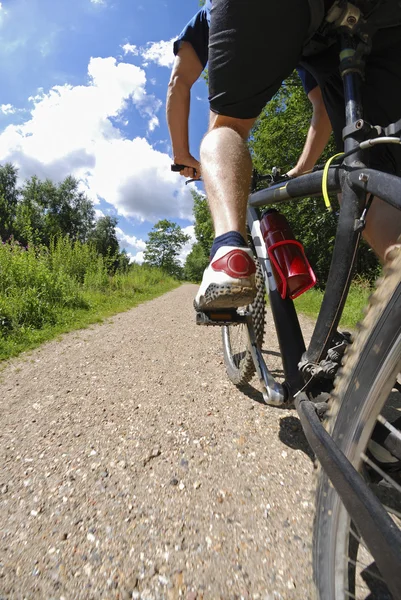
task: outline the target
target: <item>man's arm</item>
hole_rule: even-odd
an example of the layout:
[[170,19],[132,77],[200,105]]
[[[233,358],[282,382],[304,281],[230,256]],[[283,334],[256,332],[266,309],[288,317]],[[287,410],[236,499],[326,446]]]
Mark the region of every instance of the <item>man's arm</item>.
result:
[[186,177],[194,177],[194,168],[197,172],[197,177],[200,177],[200,163],[190,154],[189,145],[188,123],[190,107],[190,95],[192,86],[200,76],[203,70],[203,67],[194,49],[190,43],[183,41],[175,59],[168,88],[166,115],[172,144],[174,161],[177,164],[182,164],[192,168],[185,169],[179,173]]
[[304,147],[302,152],[295,167],[287,173],[290,176],[295,177],[312,169],[321,155],[329,140],[332,131],[332,127],[325,107],[320,88],[316,86],[309,92],[308,97],[312,104],[313,110],[313,114]]

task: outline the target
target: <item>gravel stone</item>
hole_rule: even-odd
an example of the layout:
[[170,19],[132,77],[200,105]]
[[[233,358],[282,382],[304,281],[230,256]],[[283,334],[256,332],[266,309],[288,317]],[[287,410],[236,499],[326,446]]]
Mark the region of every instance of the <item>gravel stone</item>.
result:
[[[5,363],[0,378],[1,429],[0,433],[1,475],[0,597],[5,598],[100,600],[138,599],[143,600],[315,600],[311,567],[311,529],[313,518],[313,459],[294,410],[280,410],[264,405],[257,379],[242,393],[226,379],[219,328],[197,327],[192,302],[198,287],[184,284],[172,292],[84,330],[73,332]],[[282,370],[270,313],[267,317],[265,355],[274,374]],[[309,338],[313,323],[301,318],[305,338]]]

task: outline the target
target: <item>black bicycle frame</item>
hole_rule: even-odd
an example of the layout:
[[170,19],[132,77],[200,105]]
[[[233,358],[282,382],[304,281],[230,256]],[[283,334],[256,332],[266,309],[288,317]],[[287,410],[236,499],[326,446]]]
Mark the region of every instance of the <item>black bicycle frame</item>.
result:
[[[286,298],[285,303],[276,302],[274,291],[271,295],[273,300],[272,309],[275,320],[281,353],[284,359],[284,367],[285,379],[292,393],[297,391],[302,384],[298,367],[300,360],[316,364],[325,357],[331,340],[337,329],[348,293],[360,239],[364,224],[363,212],[368,194],[377,196],[401,211],[401,178],[367,168],[362,161],[362,152],[358,147],[362,139],[360,133],[364,123],[362,119],[362,105],[360,97],[360,73],[352,70],[343,74],[346,108],[346,121],[344,145],[345,154],[352,151],[341,166],[330,167],[328,175],[328,192],[343,192],[333,254],[323,301],[308,349],[304,352],[304,342],[292,301]],[[248,205],[248,223],[251,229],[254,222],[260,218],[256,208],[322,194],[323,171],[315,171],[250,194]],[[343,44],[349,43],[349,36],[343,36]],[[258,240],[256,244],[263,244],[263,240]]]
[[324,298],[307,352],[293,302],[288,298],[282,300],[277,290],[260,230],[258,207],[271,205],[321,194],[323,174],[320,170],[250,194],[248,206],[248,221],[257,255],[262,264],[279,342],[285,377],[283,388],[290,397],[297,396],[295,404],[308,441],[338,493],[371,552],[394,597],[401,597],[401,534],[365,482],[329,436],[317,417],[314,406],[303,391],[305,380],[299,368],[299,362],[317,364],[326,357],[327,350],[339,323],[351,281],[357,250],[365,220],[365,208],[368,195],[376,196],[401,211],[401,179],[366,167],[362,161],[361,141],[365,140],[369,126],[363,123],[360,93],[361,66],[360,57],[352,63],[352,58],[355,51],[353,39],[347,32],[341,36],[343,51],[340,55],[340,67],[343,79],[346,110],[346,126],[343,131],[345,158],[341,166],[329,167],[327,188],[331,192],[343,192],[333,254]]

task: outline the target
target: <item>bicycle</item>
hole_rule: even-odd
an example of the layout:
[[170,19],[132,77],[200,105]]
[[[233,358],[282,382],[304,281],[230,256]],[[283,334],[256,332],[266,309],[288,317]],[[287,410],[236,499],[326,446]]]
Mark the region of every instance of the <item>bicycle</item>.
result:
[[[197,313],[198,324],[222,326],[223,349],[227,375],[239,389],[250,381],[256,371],[262,386],[265,403],[275,406],[295,405],[306,437],[321,466],[317,490],[314,532],[314,576],[320,600],[340,600],[365,597],[368,592],[370,598],[401,598],[401,417],[393,418],[398,412],[391,395],[392,389],[401,390],[396,377],[401,371],[401,247],[393,249],[382,280],[373,296],[360,332],[351,343],[349,337],[336,333],[350,285],[357,249],[370,205],[366,198],[377,196],[401,211],[401,178],[364,167],[361,152],[379,143],[401,143],[401,119],[385,128],[366,123],[362,117],[359,83],[370,38],[369,28],[358,7],[341,0],[336,6],[341,9],[331,26],[341,38],[340,69],[344,84],[346,111],[346,126],[343,132],[345,151],[339,164],[329,164],[297,178],[281,180],[277,175],[255,176],[248,204],[248,225],[257,268],[257,295],[252,305],[224,315]],[[279,294],[270,259],[262,237],[260,225],[260,208],[321,194],[322,181],[327,179],[328,192],[343,194],[330,270],[323,302],[310,343],[306,349],[293,301]],[[263,342],[266,292],[268,293],[283,362],[284,382],[276,381],[266,365],[261,350]],[[321,421],[328,403],[312,401],[311,388],[325,391],[338,375],[331,397],[329,414],[324,427]],[[256,189],[260,181],[268,179],[270,186],[260,190]],[[238,332],[244,336],[239,348],[235,347]],[[363,581],[368,586],[365,592],[360,587]],[[339,371],[346,348],[344,366]]]

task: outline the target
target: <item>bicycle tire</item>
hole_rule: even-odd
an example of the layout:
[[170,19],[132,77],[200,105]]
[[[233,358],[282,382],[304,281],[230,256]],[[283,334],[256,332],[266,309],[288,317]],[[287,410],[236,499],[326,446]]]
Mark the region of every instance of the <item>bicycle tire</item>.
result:
[[[222,327],[222,336],[224,360],[227,374],[232,383],[238,387],[244,386],[251,380],[255,372],[255,367],[249,347],[249,339],[246,331],[247,325],[232,325]],[[258,260],[255,258],[256,268],[255,278],[257,290],[256,296],[254,301],[248,308],[252,315],[252,319],[258,344],[261,347],[263,343],[265,323],[266,304],[265,295],[265,285],[262,271]],[[240,352],[234,352],[234,337],[240,338],[242,335],[243,341],[240,343],[241,347]]]
[[[373,472],[366,459],[369,443],[377,418],[384,408],[388,410],[389,406],[386,402],[401,369],[401,249],[392,251],[392,256],[372,297],[358,335],[346,354],[344,365],[337,378],[326,425],[334,440],[353,465],[369,482],[373,489],[379,491],[379,486],[372,481]],[[358,534],[330,481],[321,468],[318,472],[318,480],[314,529],[314,576],[319,598],[323,600],[343,600],[348,597],[386,600],[392,598],[386,586],[379,581],[377,568],[370,565],[358,575],[359,563],[358,552],[365,556],[362,539],[357,540]],[[367,590],[365,597],[362,589],[366,583],[381,590]],[[394,496],[394,490],[377,494],[383,498],[387,494]],[[386,497],[386,506],[392,513],[391,504]],[[401,502],[397,494],[396,503]],[[360,580],[364,584],[359,588]]]

